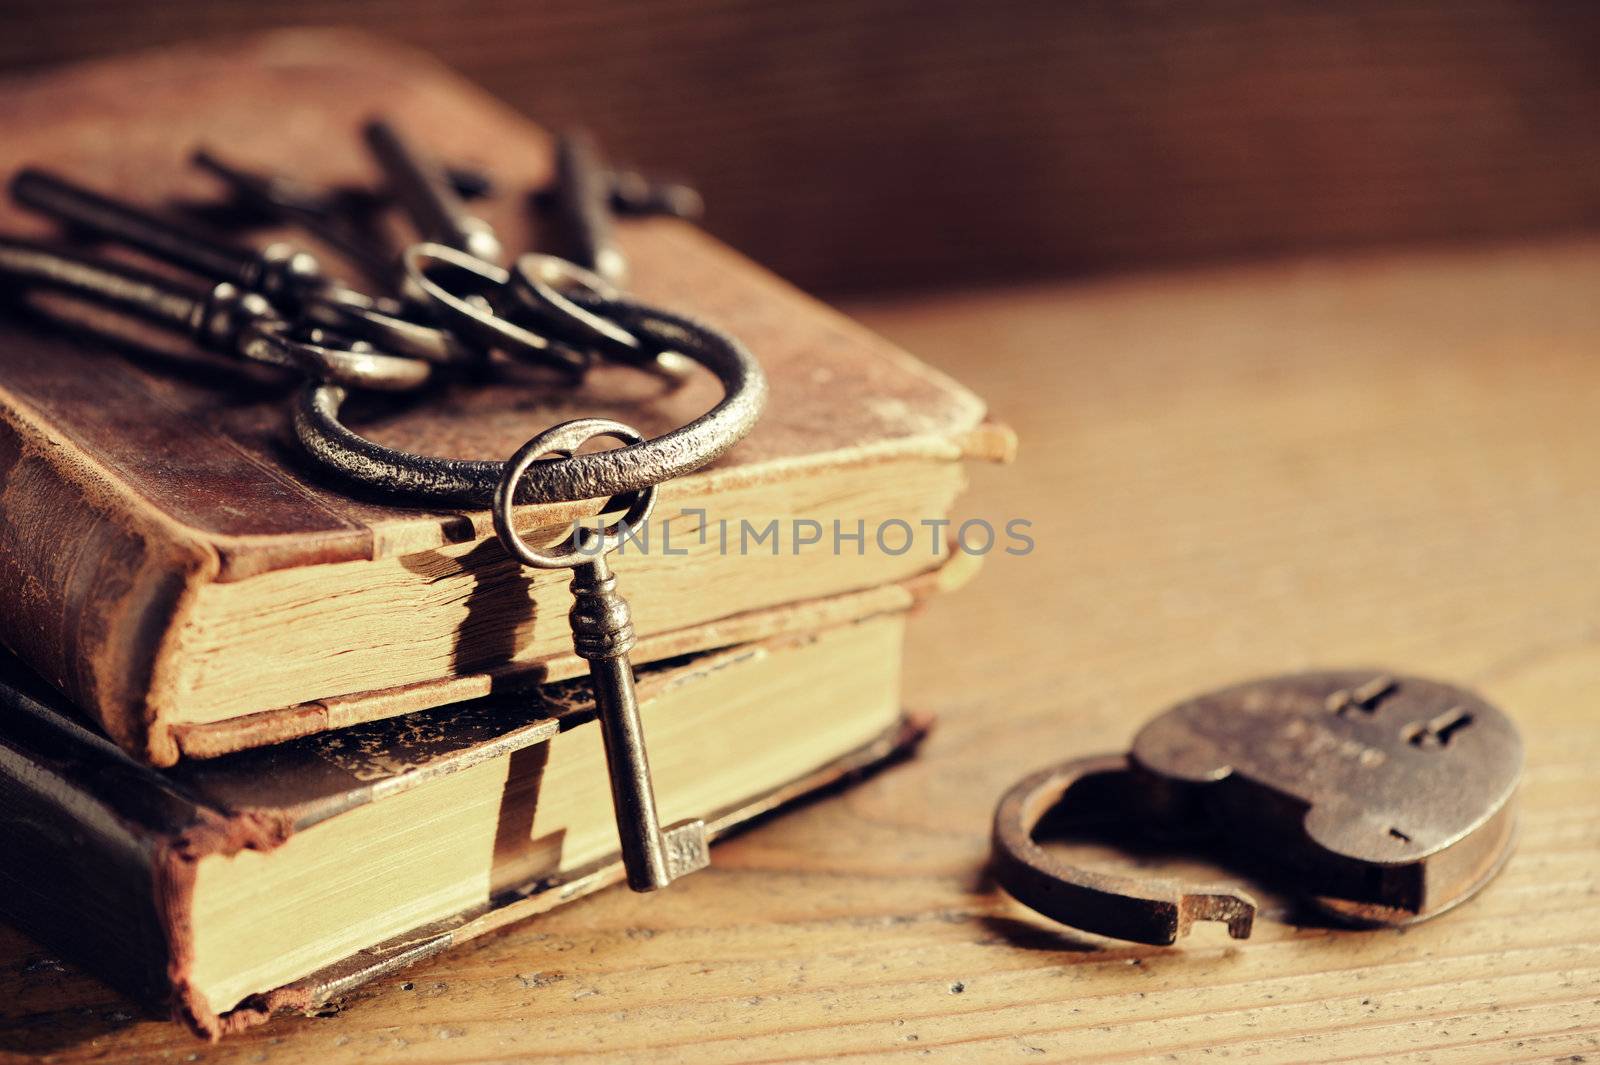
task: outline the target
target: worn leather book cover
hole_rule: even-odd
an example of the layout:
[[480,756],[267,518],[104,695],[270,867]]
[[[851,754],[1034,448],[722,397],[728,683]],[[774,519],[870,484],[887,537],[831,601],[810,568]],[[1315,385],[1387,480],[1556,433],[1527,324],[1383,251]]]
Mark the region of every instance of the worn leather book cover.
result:
[[[498,927],[620,881],[622,874],[586,684],[563,681],[514,698],[492,697],[162,770],[143,765],[103,738],[12,655],[0,656],[0,915],[129,995],[211,1037],[261,1022],[277,1010],[312,1008],[368,980]],[[722,795],[695,815],[703,817],[713,839],[814,790],[840,783],[910,749],[927,726],[898,710],[898,615],[835,630],[670,660],[640,670],[641,705],[652,730],[664,814]],[[444,827],[489,771],[478,818],[485,826],[481,877],[430,852],[430,841],[472,837],[476,829]],[[672,753],[674,727],[692,730],[722,712],[701,697],[766,683],[766,694],[702,742],[685,741]],[[860,649],[860,670],[831,694],[789,668],[839,660],[842,649]],[[544,807],[586,803],[589,841],[539,828]],[[254,966],[219,978],[217,958],[245,938],[258,940]],[[797,760],[792,722],[831,716],[836,724]],[[371,925],[371,906],[347,899],[366,885],[401,915],[386,926]],[[562,770],[561,744],[576,742],[597,748],[578,776]],[[417,840],[392,844],[372,817],[388,811]],[[410,877],[424,877],[415,902],[391,902]],[[300,893],[319,900],[290,918],[281,907]],[[333,853],[322,865],[302,865],[305,844]],[[267,887],[256,883],[280,857],[291,865]],[[241,877],[254,891],[218,890],[215,883]],[[367,927],[387,927],[391,933],[377,942],[362,939]],[[439,863],[436,882],[418,871]],[[321,964],[307,963],[305,951],[318,949]]]
[[[566,632],[563,576],[523,574],[495,543],[486,513],[419,508],[355,493],[307,463],[289,433],[290,378],[143,336],[86,339],[11,312],[0,315],[0,531],[0,640],[93,716],[123,749],[157,766],[482,695],[507,683],[539,683],[579,672]],[[420,54],[349,35],[283,33],[220,48],[169,50],[0,82],[0,173],[35,164],[145,205],[218,198],[218,186],[187,161],[204,144],[241,163],[323,185],[377,182],[358,130],[371,115],[389,115],[438,157],[488,167],[500,193],[479,208],[515,250],[543,239],[525,194],[551,179],[550,137]],[[1012,441],[974,395],[679,220],[623,221],[619,234],[638,297],[715,323],[743,339],[770,378],[769,409],[753,433],[713,467],[664,486],[657,514],[718,505],[814,515],[824,524],[842,500],[912,518],[949,512],[963,457],[1004,458]],[[620,584],[633,603],[641,661],[764,635],[779,608],[805,597],[859,594],[939,569],[942,556],[875,550],[845,551],[826,559],[618,559]],[[615,416],[653,435],[685,422],[717,399],[709,379],[667,394],[620,367],[591,373],[581,389],[566,393],[517,376],[434,389],[421,402],[381,408],[363,427],[383,442],[435,455],[501,459],[549,423],[581,415]],[[291,610],[338,581],[365,604],[304,621]],[[0,228],[45,237],[53,228],[8,202],[0,206]],[[559,525],[583,509],[552,507],[538,517]],[[300,232],[282,234],[324,253]],[[257,247],[278,233],[249,233]]]

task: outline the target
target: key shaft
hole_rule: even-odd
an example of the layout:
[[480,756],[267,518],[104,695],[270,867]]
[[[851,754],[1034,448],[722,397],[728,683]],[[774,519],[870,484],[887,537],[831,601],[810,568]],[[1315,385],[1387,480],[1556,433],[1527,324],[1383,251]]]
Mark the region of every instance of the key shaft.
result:
[[98,260],[24,241],[0,239],[0,296],[48,290],[189,336],[207,350],[296,370],[311,377],[360,388],[403,390],[425,383],[431,367],[417,360],[390,356],[357,342],[343,347],[344,339],[299,331],[284,320],[262,294],[242,291],[226,280],[204,289],[149,273],[121,263]]
[[505,265],[504,248],[489,223],[470,212],[442,166],[413,147],[392,123],[379,119],[368,123],[364,132],[367,143],[384,174],[388,190],[410,217],[424,241],[444,244],[496,265]]
[[623,287],[627,281],[628,267],[626,256],[615,240],[612,218],[612,174],[602,163],[592,137],[580,130],[562,135],[558,140],[556,154],[556,179],[552,191],[553,207],[573,247],[571,259],[613,285]]
[[629,653],[635,639],[628,602],[616,592],[616,579],[603,555],[599,555],[575,568],[571,585],[575,600],[570,614],[575,652],[588,662],[597,716],[603,740],[624,865],[630,888],[643,893],[668,886],[674,879],[707,863],[703,822],[690,821],[662,832]]
[[229,283],[248,291],[258,291],[271,298],[293,295],[323,283],[320,266],[310,254],[275,245],[260,252],[234,246],[193,226],[81,186],[58,175],[35,168],[25,168],[12,179],[11,194],[19,204],[93,238],[121,244],[215,281]]

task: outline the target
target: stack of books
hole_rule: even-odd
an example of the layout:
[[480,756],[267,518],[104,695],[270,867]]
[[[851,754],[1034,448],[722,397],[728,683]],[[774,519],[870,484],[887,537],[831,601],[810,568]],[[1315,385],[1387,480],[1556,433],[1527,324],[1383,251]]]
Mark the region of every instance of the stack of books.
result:
[[[566,572],[524,570],[501,549],[485,512],[426,510],[351,492],[300,457],[286,427],[293,382],[110,327],[75,335],[10,311],[0,317],[0,639],[11,653],[0,666],[0,913],[30,935],[210,1036],[324,1000],[353,984],[621,879],[617,834],[584,664],[571,653]],[[641,298],[707,319],[741,337],[762,362],[772,387],[768,412],[753,434],[713,467],[663,486],[655,517],[612,561],[641,637],[633,654],[662,821],[704,818],[713,835],[902,752],[920,731],[898,694],[904,620],[911,607],[967,578],[984,552],[1027,543],[1016,530],[970,527],[956,547],[949,520],[969,458],[1006,459],[1013,440],[971,393],[684,224],[651,219],[621,230]],[[539,187],[550,175],[549,138],[432,66],[385,78],[377,66],[251,48],[130,59],[33,79],[0,92],[18,136],[0,147],[3,170],[41,164],[147,204],[195,191],[185,156],[207,142],[266,166],[293,159],[303,181],[371,181],[356,131],[370,113],[395,114],[442,155],[489,164],[502,191]],[[546,425],[582,414],[621,418],[653,436],[691,418],[716,399],[711,380],[674,389],[625,367],[601,367],[576,390],[515,368],[367,410],[363,429],[385,441],[423,453],[501,459]],[[596,509],[594,503],[525,508],[524,525],[553,532]],[[484,207],[504,234],[524,230],[520,190]],[[40,225],[5,207],[8,232]],[[259,103],[295,120],[275,125]]]

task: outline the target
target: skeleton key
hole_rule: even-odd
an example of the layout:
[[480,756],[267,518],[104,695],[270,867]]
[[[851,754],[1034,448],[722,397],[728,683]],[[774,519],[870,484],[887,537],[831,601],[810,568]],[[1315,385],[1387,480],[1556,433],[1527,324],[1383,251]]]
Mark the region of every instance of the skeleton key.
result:
[[38,291],[55,292],[186,335],[206,349],[245,359],[295,369],[315,379],[358,388],[399,391],[415,388],[428,381],[432,369],[427,362],[385,354],[360,341],[350,342],[317,329],[297,328],[282,318],[260,293],[245,293],[226,281],[201,290],[118,263],[100,261],[23,241],[0,238],[0,295]]
[[545,456],[571,457],[586,441],[607,436],[630,446],[645,442],[636,431],[620,423],[602,419],[582,419],[562,423],[532,438],[510,458],[495,493],[492,513],[497,534],[510,553],[525,565],[543,569],[571,568],[574,602],[570,615],[575,652],[589,663],[597,718],[603,738],[623,861],[629,886],[637,892],[657,890],[709,863],[707,828],[702,820],[687,820],[661,830],[628,653],[635,640],[628,603],[615,591],[616,580],[605,557],[649,517],[656,497],[655,484],[628,495],[628,509],[619,521],[601,531],[581,528],[551,550],[532,549],[515,529],[512,510],[514,492],[532,465]]
[[29,167],[16,173],[9,189],[18,204],[98,239],[121,243],[196,274],[249,291],[257,291],[271,299],[293,296],[326,284],[319,262],[309,254],[278,243],[260,251],[236,247],[214,236],[79,185],[53,173]]
[[510,272],[510,290],[521,308],[543,331],[573,347],[624,361],[681,384],[690,369],[680,353],[647,347],[633,333],[582,305],[583,299],[616,302],[628,273],[628,259],[614,237],[613,173],[604,167],[591,137],[581,132],[561,135],[556,145],[556,182],[544,194],[547,205],[562,220],[572,258],[530,252],[518,257]]
[[693,187],[679,182],[655,180],[636,170],[612,170],[611,175],[611,205],[616,214],[631,217],[666,216],[696,223],[704,217],[705,205],[701,194]]
[[589,365],[590,357],[529,328],[514,318],[503,247],[488,222],[469,213],[441,166],[415,149],[390,122],[376,118],[365,127],[366,142],[383,173],[387,190],[400,204],[422,239],[401,253],[402,294],[406,301],[428,308],[428,313],[449,331],[481,347],[498,350],[528,361],[552,366],[575,378],[580,377]]
[[[220,217],[233,225],[292,224],[339,252],[369,278],[383,285],[397,282],[396,254],[378,219],[392,199],[379,190],[353,185],[317,186],[283,174],[248,168],[223,158],[210,148],[200,147],[191,154],[191,162],[217,179],[230,194],[227,203],[184,204],[188,215]],[[485,171],[447,166],[443,169],[450,186],[464,200],[485,198],[494,192],[493,180]]]
[[340,284],[326,274],[315,256],[280,243],[261,250],[237,246],[175,220],[89,189],[53,173],[27,167],[11,183],[12,197],[21,205],[98,240],[121,244],[210,280],[263,295],[276,306],[285,306],[307,322],[371,343],[386,353],[439,363],[475,362],[479,353],[444,330],[409,320],[395,301],[377,300]]

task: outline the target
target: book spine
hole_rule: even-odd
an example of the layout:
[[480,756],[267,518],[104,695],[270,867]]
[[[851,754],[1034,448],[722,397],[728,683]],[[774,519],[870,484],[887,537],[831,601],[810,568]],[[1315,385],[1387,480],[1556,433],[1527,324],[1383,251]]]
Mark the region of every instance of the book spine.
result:
[[203,1037],[218,1038],[229,1025],[188,981],[193,952],[192,901],[197,864],[210,854],[232,855],[243,849],[272,850],[294,832],[289,816],[273,811],[220,811],[201,805],[163,775],[132,760],[120,749],[49,709],[36,692],[0,681],[0,711],[7,723],[0,746],[0,915],[52,950],[60,952],[153,1011],[168,1013]]
[[8,744],[0,744],[0,854],[0,914],[41,944],[78,963],[150,1009],[162,1009],[170,999],[170,945],[157,898],[157,841],[78,788],[69,772],[42,763]]
[[0,640],[101,724],[122,746],[161,766],[175,763],[179,751],[159,713],[163,647],[194,589],[217,573],[218,557],[176,523],[155,512],[72,441],[48,432],[41,417],[0,389],[0,597],[9,607],[0,613]]

